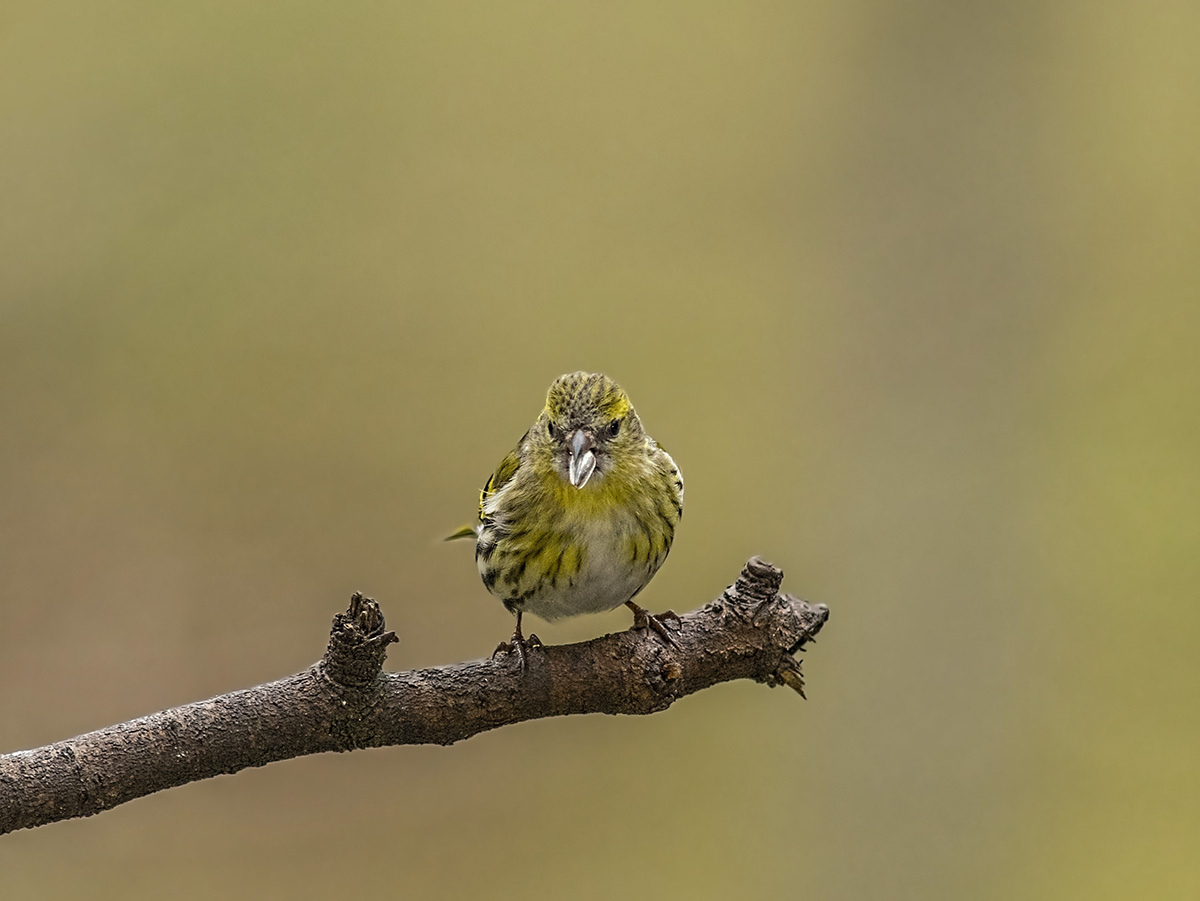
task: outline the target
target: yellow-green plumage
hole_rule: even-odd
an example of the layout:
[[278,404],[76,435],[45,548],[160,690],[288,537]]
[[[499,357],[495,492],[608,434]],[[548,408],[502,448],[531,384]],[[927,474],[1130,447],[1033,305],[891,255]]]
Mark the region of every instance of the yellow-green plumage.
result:
[[484,585],[514,613],[530,612],[549,620],[577,614],[609,610],[628,602],[650,581],[668,554],[682,511],[683,481],[673,460],[645,431],[624,390],[604,375],[579,372],[561,376],[549,388],[545,408],[514,450],[507,455],[481,492],[476,560]]

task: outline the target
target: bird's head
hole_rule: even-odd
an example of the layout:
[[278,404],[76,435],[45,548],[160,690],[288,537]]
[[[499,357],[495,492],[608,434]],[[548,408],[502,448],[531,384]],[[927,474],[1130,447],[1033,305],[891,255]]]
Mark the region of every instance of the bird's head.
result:
[[624,458],[634,453],[645,437],[641,423],[626,393],[613,381],[603,374],[576,372],[561,376],[550,386],[545,407],[529,434],[531,445],[540,456],[549,457],[560,476],[577,489],[583,489],[592,479],[601,480]]

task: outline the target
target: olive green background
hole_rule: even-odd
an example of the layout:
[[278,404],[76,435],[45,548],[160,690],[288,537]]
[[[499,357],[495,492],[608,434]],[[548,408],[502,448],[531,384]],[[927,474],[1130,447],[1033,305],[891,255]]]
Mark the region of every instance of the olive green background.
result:
[[[715,687],[651,718],[586,717],[526,723],[446,748],[397,748],[297,760],[183,787],[102,814],[0,838],[0,894],[7,898],[611,897],[889,899],[1196,898],[1200,893],[1200,667],[1200,402],[1200,112],[1200,8],[1193,3],[289,3],[7,2],[0,14],[0,750],[22,749],[294,672],[320,656],[330,619],[356,588],[376,597],[401,638],[387,665],[402,669],[486,656],[512,621],[480,585],[468,547],[436,540],[471,518],[481,482],[537,414],[550,379],[573,368],[601,369],[620,381],[687,477],[687,511],[670,560],[642,597],[651,608],[693,609],[717,594],[754,552],[784,567],[786,588],[833,610],[827,630],[805,661],[810,699],[748,683]],[[534,629],[548,642],[580,640],[628,625],[626,610]]]

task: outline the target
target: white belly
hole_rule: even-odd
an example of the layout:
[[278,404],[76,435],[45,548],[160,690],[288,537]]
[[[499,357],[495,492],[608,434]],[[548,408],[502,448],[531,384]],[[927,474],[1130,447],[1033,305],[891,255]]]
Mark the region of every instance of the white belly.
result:
[[523,605],[524,609],[546,620],[556,620],[568,616],[612,610],[628,601],[645,586],[654,573],[643,560],[635,564],[630,558],[628,540],[623,533],[607,524],[600,527],[598,523],[585,540],[586,553],[580,572],[568,583],[560,582],[528,598]]

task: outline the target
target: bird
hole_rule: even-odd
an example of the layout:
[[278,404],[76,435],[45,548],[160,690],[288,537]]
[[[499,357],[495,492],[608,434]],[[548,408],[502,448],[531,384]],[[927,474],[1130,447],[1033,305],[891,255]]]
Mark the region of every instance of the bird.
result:
[[561,375],[550,385],[542,411],[511,452],[504,457],[479,494],[478,524],[463,527],[446,539],[476,538],[475,560],[484,585],[517,618],[513,636],[492,654],[516,651],[523,671],[527,666],[527,649],[541,644],[536,635],[524,638],[521,618],[526,611],[548,621],[581,614],[603,612],[625,605],[633,611],[635,628],[650,628],[669,645],[677,644],[664,622],[680,619],[672,610],[655,616],[633,600],[659,570],[668,555],[683,512],[684,482],[672,456],[647,434],[626,392],[607,375],[580,371]]

